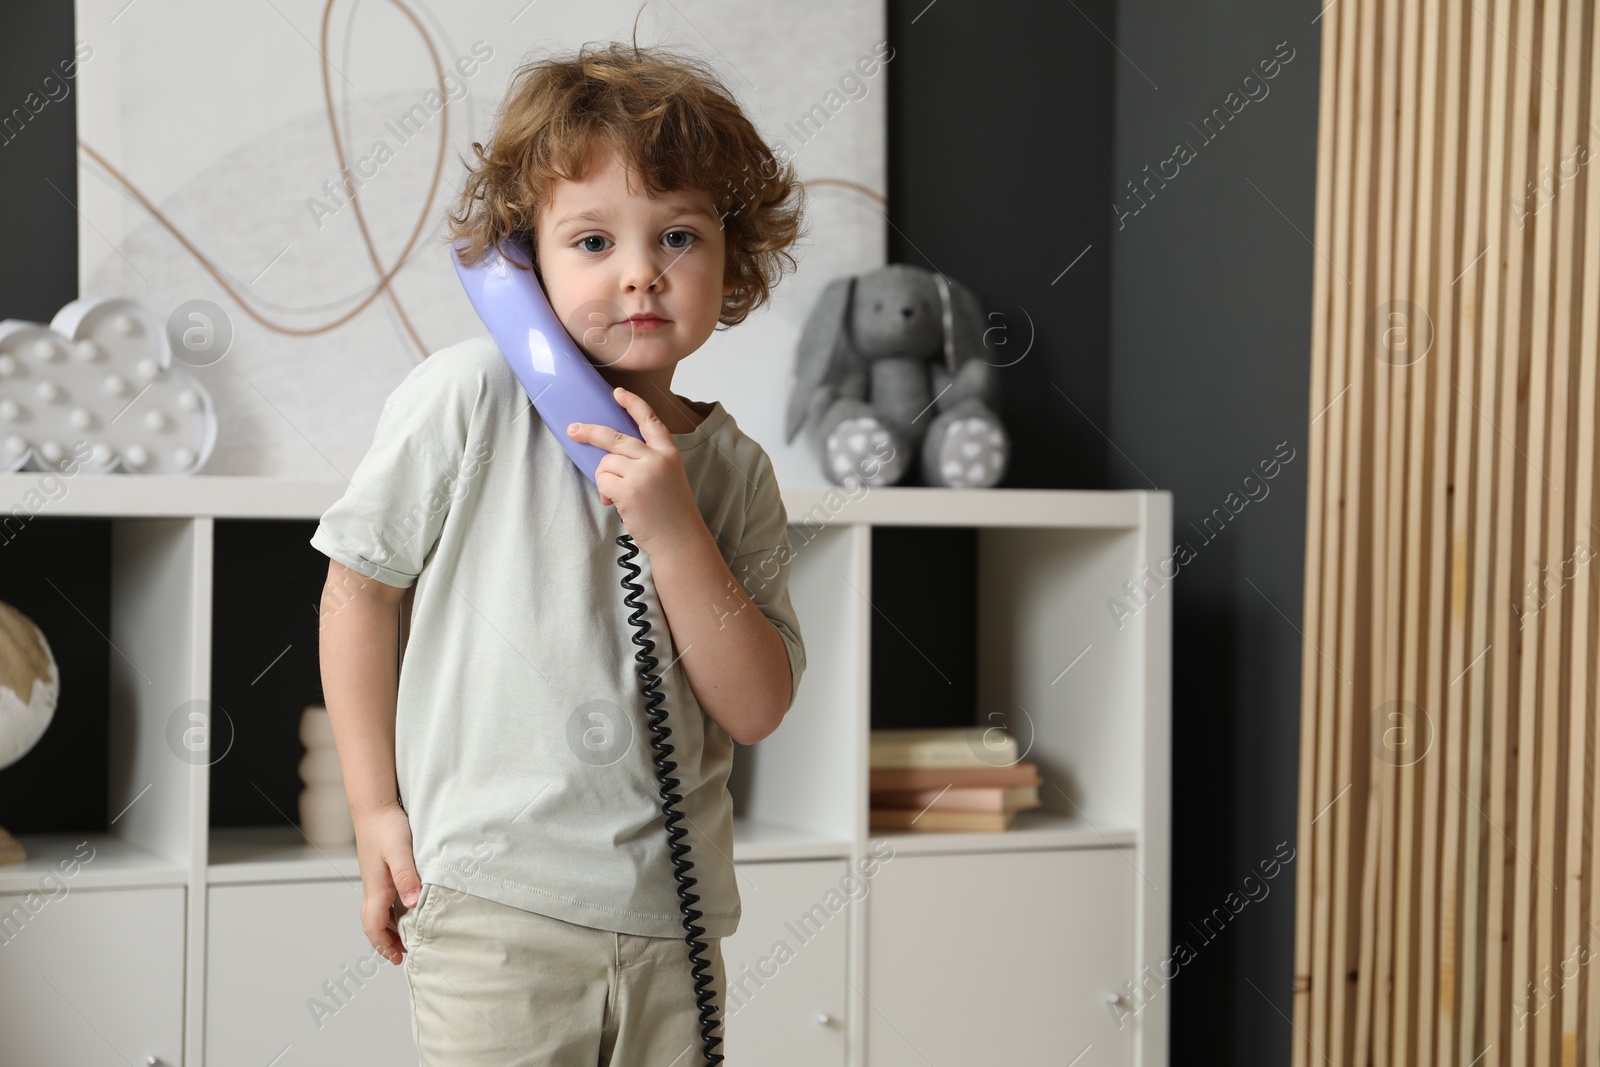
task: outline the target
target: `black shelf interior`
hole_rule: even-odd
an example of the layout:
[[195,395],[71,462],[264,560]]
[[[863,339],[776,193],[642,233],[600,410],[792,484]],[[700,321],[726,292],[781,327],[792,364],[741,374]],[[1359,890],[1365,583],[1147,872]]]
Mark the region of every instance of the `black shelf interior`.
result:
[[980,714],[976,704],[976,553],[978,532],[974,527],[885,526],[871,527],[871,605],[870,722],[873,729],[958,727],[978,724]]
[[329,560],[309,544],[316,520],[217,519],[215,525],[212,665],[213,753],[227,749],[210,767],[210,826],[215,827],[299,825],[300,761],[306,751],[299,739],[300,716],[307,705],[323,703],[318,646],[318,609]]

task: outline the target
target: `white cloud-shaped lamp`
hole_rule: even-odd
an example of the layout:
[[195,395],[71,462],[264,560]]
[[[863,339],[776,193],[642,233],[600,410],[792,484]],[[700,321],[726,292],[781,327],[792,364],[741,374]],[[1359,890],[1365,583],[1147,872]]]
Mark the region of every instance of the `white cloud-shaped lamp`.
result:
[[180,475],[194,474],[207,461],[215,445],[218,424],[213,400],[198,380],[172,364],[168,341],[159,321],[146,306],[128,297],[72,301],[60,309],[49,326],[15,319],[0,321],[0,471],[76,469],[87,472]]

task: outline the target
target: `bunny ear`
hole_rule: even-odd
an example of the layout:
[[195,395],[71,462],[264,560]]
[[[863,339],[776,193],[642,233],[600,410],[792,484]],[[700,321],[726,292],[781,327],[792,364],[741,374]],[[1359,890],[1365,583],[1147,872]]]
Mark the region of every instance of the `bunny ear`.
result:
[[827,284],[806,318],[797,346],[785,422],[785,441],[792,441],[803,424],[813,395],[824,385],[838,386],[852,366],[861,361],[850,342],[847,326],[856,280],[854,274],[834,278]]
[[[988,319],[983,302],[976,292],[965,284],[945,276],[949,290],[952,320],[950,341],[953,351],[953,367],[949,368],[952,376],[975,358],[995,367],[995,351],[986,344],[986,335],[993,324]],[[997,376],[992,368],[984,374],[985,385],[983,399],[990,405],[997,403]]]
[[955,370],[973,358],[985,356],[984,343],[984,334],[987,327],[982,301],[970,287],[948,276],[944,276],[949,290],[951,306]]

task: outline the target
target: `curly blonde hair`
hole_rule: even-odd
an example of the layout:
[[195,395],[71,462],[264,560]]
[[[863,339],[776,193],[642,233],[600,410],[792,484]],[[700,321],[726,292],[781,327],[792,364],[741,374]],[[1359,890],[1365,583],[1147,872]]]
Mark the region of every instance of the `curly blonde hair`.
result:
[[736,284],[723,298],[718,328],[735,326],[770,299],[771,288],[797,263],[787,250],[809,231],[801,229],[805,195],[792,163],[778,159],[716,75],[700,61],[657,48],[613,42],[605,47],[585,45],[575,53],[526,63],[513,74],[487,146],[472,142],[476,165],[462,161],[469,172],[446,226],[448,243],[464,241],[462,259],[471,264],[496,242],[515,235],[534,245],[537,212],[550,202],[557,179],[583,181],[591,144],[598,142],[613,148],[631,174],[640,176],[651,195],[690,189],[708,190],[723,222],[726,250],[725,278]]

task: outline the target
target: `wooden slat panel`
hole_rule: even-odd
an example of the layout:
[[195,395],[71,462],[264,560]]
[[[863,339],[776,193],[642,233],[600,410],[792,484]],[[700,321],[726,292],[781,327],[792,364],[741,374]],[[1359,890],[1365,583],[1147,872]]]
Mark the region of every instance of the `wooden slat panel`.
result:
[[1345,0],[1323,11],[1306,572],[1294,1016],[1294,1064],[1573,1065],[1600,1062],[1600,980],[1587,961],[1600,952],[1600,885],[1596,885],[1600,659],[1600,432],[1600,169],[1589,160],[1600,151],[1600,25],[1593,0]]

